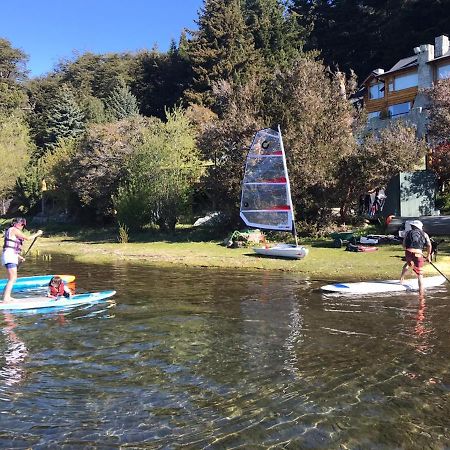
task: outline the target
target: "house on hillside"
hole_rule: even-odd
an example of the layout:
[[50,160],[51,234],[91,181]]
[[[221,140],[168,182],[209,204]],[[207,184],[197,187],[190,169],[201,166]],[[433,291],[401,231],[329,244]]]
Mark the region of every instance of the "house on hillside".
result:
[[[444,35],[435,38],[435,45],[425,44],[414,48],[414,55],[399,60],[393,67],[386,71],[379,69],[373,70],[363,82],[364,92],[363,102],[368,113],[368,129],[375,130],[385,127],[393,120],[403,120],[417,126],[417,133],[419,137],[426,136],[427,122],[427,113],[429,102],[426,92],[437,80],[450,77],[450,55],[449,38]],[[392,214],[406,217],[437,214],[434,205],[435,182],[434,175],[427,169],[425,159],[419,163],[416,172],[401,173],[391,181],[387,189],[387,197],[383,212],[385,216]]]

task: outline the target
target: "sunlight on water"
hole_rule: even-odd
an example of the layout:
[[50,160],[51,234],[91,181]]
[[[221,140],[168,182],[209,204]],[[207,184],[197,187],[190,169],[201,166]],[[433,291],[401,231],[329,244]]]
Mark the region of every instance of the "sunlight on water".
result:
[[0,343],[0,448],[53,448],[66,447],[213,448],[444,448],[450,441],[448,424],[450,379],[449,371],[448,292],[446,285],[430,292],[421,303],[415,294],[345,298],[320,294],[320,283],[302,281],[295,276],[266,272],[161,269],[125,264],[94,266],[72,263],[69,258],[54,257],[48,261],[36,261],[23,268],[21,275],[60,272],[77,274],[77,292],[116,289],[118,294],[111,301],[67,310],[2,315]]

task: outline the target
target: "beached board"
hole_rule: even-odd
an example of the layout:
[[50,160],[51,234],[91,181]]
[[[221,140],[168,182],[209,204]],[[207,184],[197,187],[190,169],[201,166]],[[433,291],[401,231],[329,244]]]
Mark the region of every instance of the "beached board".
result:
[[[383,293],[409,291],[418,290],[418,281],[416,277],[415,279],[409,279],[405,280],[404,284],[400,284],[399,280],[374,281],[370,282],[340,283],[332,284],[320,287],[322,291],[327,292],[345,294],[362,294]],[[425,288],[435,287],[441,285],[446,281],[444,277],[440,276],[433,276],[431,277],[423,277],[423,283]]]
[[108,290],[106,291],[79,294],[74,295],[70,298],[59,297],[58,299],[54,299],[47,297],[26,297],[13,300],[15,301],[4,303],[0,302],[0,310],[30,310],[48,308],[70,308],[85,304],[92,304],[106,299],[115,295],[116,291],[112,290]]
[[260,255],[270,257],[284,258],[295,259],[303,259],[308,253],[308,249],[302,246],[298,246],[290,244],[279,244],[271,247],[267,247],[253,248],[254,252]]
[[[54,275],[43,275],[41,276],[19,277],[14,284],[13,289],[14,291],[30,289],[38,288],[47,286]],[[65,283],[69,283],[75,281],[75,276],[71,275],[59,275]],[[0,279],[0,290],[4,289],[8,281],[7,279]]]

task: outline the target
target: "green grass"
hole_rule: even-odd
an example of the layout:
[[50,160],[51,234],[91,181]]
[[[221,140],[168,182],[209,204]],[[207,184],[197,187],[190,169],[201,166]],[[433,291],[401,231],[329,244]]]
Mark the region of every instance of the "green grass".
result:
[[[129,243],[122,244],[117,242],[117,230],[106,228],[60,232],[48,230],[35,246],[39,254],[52,253],[60,253],[72,255],[79,261],[102,264],[123,261],[161,266],[180,266],[231,269],[284,271],[297,273],[301,278],[316,280],[353,280],[398,278],[403,264],[402,258],[403,252],[400,245],[382,245],[377,252],[365,253],[346,252],[344,248],[334,248],[331,239],[302,240],[302,244],[309,248],[309,254],[304,260],[290,260],[259,257],[249,248],[229,249],[220,244],[225,236],[220,232],[220,240],[217,232],[182,228],[171,234],[161,234],[154,231],[133,235]],[[438,268],[450,277],[450,246],[447,242],[440,247]],[[430,275],[437,272],[428,264],[425,272]]]

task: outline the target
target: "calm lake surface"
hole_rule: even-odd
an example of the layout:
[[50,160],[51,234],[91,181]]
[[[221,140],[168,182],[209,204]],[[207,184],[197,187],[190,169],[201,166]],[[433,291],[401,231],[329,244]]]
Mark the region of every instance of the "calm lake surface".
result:
[[0,448],[200,448],[379,449],[450,448],[450,289],[445,285],[430,292],[420,305],[416,294],[346,298],[321,295],[317,288],[325,282],[308,282],[288,273],[151,268],[126,264],[96,266],[73,263],[69,258],[54,256],[50,261],[30,260],[22,266],[20,276],[57,272],[77,275],[77,292],[117,289],[113,302],[42,314],[2,314],[0,341]]

